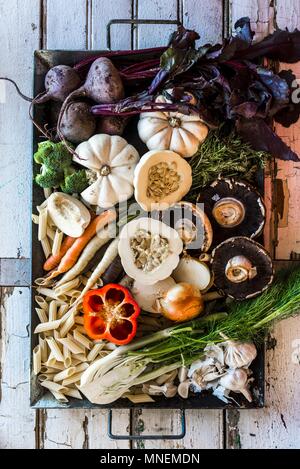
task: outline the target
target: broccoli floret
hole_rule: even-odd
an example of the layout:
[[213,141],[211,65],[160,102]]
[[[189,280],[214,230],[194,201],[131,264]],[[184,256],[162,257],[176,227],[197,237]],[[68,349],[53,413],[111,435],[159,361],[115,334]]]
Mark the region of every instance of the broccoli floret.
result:
[[45,157],[46,156],[50,154],[53,151],[54,143],[50,141],[45,141],[38,144],[38,149],[34,154],[34,159],[36,163],[41,164],[42,164]]
[[85,170],[83,169],[81,170],[75,171],[71,174],[65,175],[65,179],[63,184],[61,184],[61,188],[63,192],[70,193],[79,193],[85,190],[88,186],[89,185]]
[[38,150],[34,155],[34,159],[36,163],[41,164],[41,174],[37,175],[35,179],[36,183],[45,188],[56,187],[63,183],[64,183],[65,173],[69,174],[74,171],[71,167],[72,161],[72,156],[66,147],[62,142],[56,143],[50,141],[46,141],[38,144]]
[[64,173],[62,172],[54,172],[49,170],[41,174],[36,175],[35,180],[36,183],[40,186],[44,188],[51,188],[59,186],[64,177]]
[[43,164],[47,169],[55,171],[61,171],[66,169],[70,167],[72,162],[72,155],[67,151],[61,151],[60,149],[56,149],[43,158]]

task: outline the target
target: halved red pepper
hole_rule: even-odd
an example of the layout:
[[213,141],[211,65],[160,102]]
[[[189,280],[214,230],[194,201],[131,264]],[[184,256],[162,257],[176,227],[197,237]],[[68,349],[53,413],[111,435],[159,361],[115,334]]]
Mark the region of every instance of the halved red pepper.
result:
[[140,313],[140,308],[130,293],[128,289],[118,284],[110,283],[99,289],[91,290],[85,295],[83,300],[84,322],[85,329],[89,337],[96,340],[105,339],[118,345],[123,345],[127,344],[134,338],[137,328],[137,318]]

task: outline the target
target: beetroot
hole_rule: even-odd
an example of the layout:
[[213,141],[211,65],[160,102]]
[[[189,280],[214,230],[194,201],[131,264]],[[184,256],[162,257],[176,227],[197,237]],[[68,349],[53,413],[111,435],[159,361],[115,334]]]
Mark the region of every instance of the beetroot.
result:
[[61,132],[65,139],[75,144],[78,144],[84,141],[89,139],[96,131],[96,120],[95,116],[91,114],[90,107],[87,103],[83,102],[74,102],[69,104],[65,110],[61,120],[60,128]]
[[55,101],[63,102],[67,97],[70,93],[79,87],[81,81],[79,76],[77,72],[71,67],[66,65],[58,65],[51,68],[47,73],[45,77],[45,92],[34,99],[34,102],[38,104],[44,103],[51,99]]

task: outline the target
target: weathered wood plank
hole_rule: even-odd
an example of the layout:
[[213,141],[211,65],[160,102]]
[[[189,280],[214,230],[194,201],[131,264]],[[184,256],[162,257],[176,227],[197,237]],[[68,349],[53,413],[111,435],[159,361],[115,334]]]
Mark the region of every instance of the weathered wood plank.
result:
[[[106,27],[109,21],[113,19],[132,19],[132,4],[131,0],[117,0],[110,2],[109,7],[105,0],[101,0],[96,2],[92,2],[91,21],[91,49],[107,49],[106,32]],[[111,49],[131,49],[132,42],[131,39],[131,25],[121,25],[117,24],[111,26]]]
[[[282,259],[299,258],[300,254],[300,219],[299,215],[300,193],[299,187],[300,181],[300,164],[291,162],[287,163],[277,160],[277,185],[279,190],[277,192],[277,199],[278,243],[276,249],[276,258]],[[291,31],[300,26],[300,5],[298,1],[292,0],[287,1],[277,0],[277,11],[276,20],[278,27],[283,28],[287,27]],[[300,140],[299,135],[300,125],[299,121],[289,128],[285,128],[278,124],[276,128],[277,133],[300,155]],[[300,80],[300,62],[294,65],[286,64],[281,64],[281,68],[292,69],[297,79]]]
[[46,39],[45,48],[50,49],[68,49],[72,50],[77,49],[87,49],[87,0],[64,0],[64,3],[59,0],[51,0],[46,3],[46,11],[43,13],[46,14],[46,29],[45,33]]
[[0,447],[3,449],[26,449],[35,447],[35,412],[29,409],[29,296],[30,292],[28,288],[0,288],[0,299],[1,337],[0,341],[1,347],[1,391],[0,414]]
[[[152,0],[150,3],[149,0],[139,0],[137,3],[137,9],[134,16],[140,19],[174,20],[179,20],[179,4],[177,0],[170,0],[166,2],[162,2],[158,0]],[[139,25],[136,29],[135,44],[135,48],[140,48],[162,46],[167,44],[171,33],[176,29],[176,25]]]
[[[141,440],[137,442],[133,442],[133,447],[141,449],[154,449],[158,448],[165,449],[214,449],[222,447],[222,426],[223,424],[222,411],[212,410],[188,410],[186,413],[186,436],[180,440]],[[141,410],[135,411],[135,417],[133,423],[133,431],[139,435],[160,435],[181,434],[181,421],[179,411],[163,410],[156,411],[150,410]]]
[[[1,162],[0,181],[1,213],[0,230],[1,236],[0,257],[29,257],[30,249],[30,211],[31,159],[31,123],[28,117],[28,104],[19,97],[10,83],[3,82],[1,86],[3,94],[0,106],[0,146]],[[39,48],[39,1],[35,0],[29,3],[16,0],[9,1],[0,0],[0,14],[2,26],[0,32],[1,56],[1,76],[13,78],[21,87],[23,92],[30,96],[32,95],[33,50]]]
[[182,11],[183,25],[188,28],[196,30],[200,34],[200,38],[199,42],[202,44],[209,43],[213,43],[222,41],[223,23],[223,11],[222,13],[223,0],[203,0],[200,2],[196,0],[183,0]]
[[31,281],[30,278],[30,260],[23,258],[20,259],[0,258],[0,286],[30,286]]

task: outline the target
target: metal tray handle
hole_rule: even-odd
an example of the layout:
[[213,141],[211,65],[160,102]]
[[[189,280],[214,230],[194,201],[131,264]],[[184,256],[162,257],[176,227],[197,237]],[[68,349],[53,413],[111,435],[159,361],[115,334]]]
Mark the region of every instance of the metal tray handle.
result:
[[128,24],[132,25],[147,24],[151,25],[152,24],[161,24],[165,25],[172,24],[179,26],[182,23],[178,20],[169,20],[147,19],[111,19],[107,25],[107,47],[110,51],[111,49],[111,26],[114,24]]
[[122,435],[114,434],[112,431],[112,422],[113,420],[112,409],[110,409],[108,415],[108,435],[110,439],[117,440],[136,440],[134,441],[141,440],[176,440],[183,439],[186,434],[186,425],[185,410],[180,408],[181,422],[181,433],[177,434],[173,434],[161,435],[157,434],[153,435],[132,435],[134,434]]

